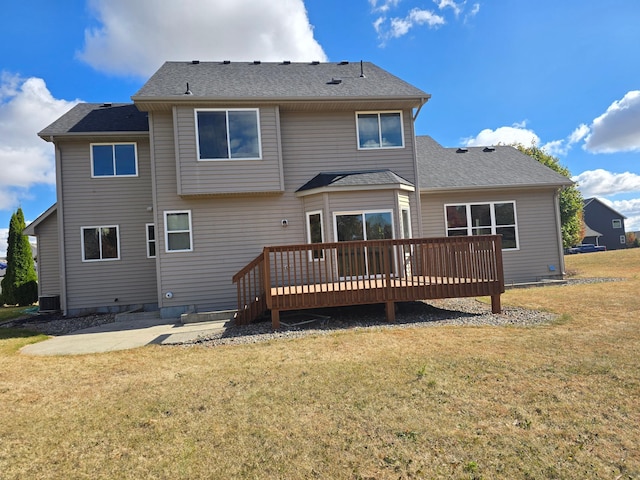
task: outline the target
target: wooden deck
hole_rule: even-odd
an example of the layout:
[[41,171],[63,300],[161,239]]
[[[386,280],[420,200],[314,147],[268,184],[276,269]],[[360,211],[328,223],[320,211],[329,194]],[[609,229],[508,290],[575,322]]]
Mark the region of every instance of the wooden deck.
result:
[[273,328],[279,328],[279,311],[378,303],[385,303],[388,321],[395,320],[395,302],[459,297],[490,296],[492,300],[492,312],[500,312],[500,294],[504,292],[504,284],[500,236],[474,236],[470,237],[456,237],[345,242],[266,247],[260,255],[234,276],[238,292],[238,324],[250,323],[270,309]]

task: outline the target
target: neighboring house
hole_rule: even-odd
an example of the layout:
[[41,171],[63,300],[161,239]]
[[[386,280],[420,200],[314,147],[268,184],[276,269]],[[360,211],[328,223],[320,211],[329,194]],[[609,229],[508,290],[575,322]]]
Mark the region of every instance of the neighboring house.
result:
[[589,243],[604,246],[609,250],[613,250],[627,248],[624,220],[627,218],[597,198],[593,197],[584,200],[583,214],[586,227],[585,236],[582,243]]
[[573,183],[569,179],[545,166],[511,146],[452,148],[444,148],[428,136],[418,136],[416,140],[418,161],[423,236],[439,236],[493,234],[502,234],[505,283],[510,284],[562,278],[564,266],[558,199],[560,189]]
[[[505,233],[505,267],[512,281],[532,281],[562,274],[555,191],[566,182],[543,175],[540,181],[510,183],[509,168],[494,162],[485,176],[504,176],[503,182],[489,185],[446,186],[446,192],[426,180],[438,174],[415,141],[414,119],[430,95],[370,63],[252,63],[194,62],[166,62],[132,98],[135,104],[80,104],[38,134],[56,146],[57,203],[24,230],[39,239],[40,295],[59,295],[62,309],[68,314],[97,311],[121,311],[137,307],[160,310],[167,318],[188,311],[232,309],[237,305],[232,277],[268,246],[365,239],[375,230],[376,239],[460,235],[463,230],[445,227],[445,205],[471,211],[471,222],[477,221],[475,210],[489,208],[490,224],[463,233]],[[526,175],[537,170],[530,158]],[[438,146],[437,155],[449,151]],[[522,153],[508,151],[521,160]]]

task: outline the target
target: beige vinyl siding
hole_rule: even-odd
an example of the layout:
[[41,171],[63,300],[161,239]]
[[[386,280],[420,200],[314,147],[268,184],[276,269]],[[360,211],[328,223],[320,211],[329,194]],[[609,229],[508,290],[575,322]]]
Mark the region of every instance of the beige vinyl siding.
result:
[[275,107],[263,107],[259,109],[262,158],[258,160],[214,160],[198,161],[197,156],[195,109],[187,107],[175,107],[177,142],[179,180],[181,195],[221,194],[263,192],[282,192],[281,176],[282,170],[281,153],[279,147],[278,112]]
[[36,227],[37,245],[37,263],[39,290],[39,296],[57,295],[61,295],[60,282],[60,265],[58,233],[57,212],[54,211],[41,223]]
[[[503,251],[504,272],[506,284],[529,282],[562,275],[562,261],[558,244],[558,235],[556,219],[556,210],[553,189],[537,190],[512,190],[472,192],[453,192],[438,194],[425,194],[421,195],[424,236],[429,237],[446,236],[446,230],[444,205],[456,203],[479,203],[501,201],[515,201],[516,208],[519,249]],[[549,265],[555,266],[555,271],[550,271]]]
[[[390,169],[415,184],[412,138],[405,137],[405,148],[380,151],[357,151],[355,128],[355,110],[341,112],[279,112],[285,192],[274,194],[200,197],[178,196],[173,128],[174,115],[170,112],[154,112],[151,118],[152,137],[154,141],[154,159],[156,198],[155,222],[157,226],[160,306],[169,309],[194,308],[199,311],[214,309],[235,308],[237,304],[236,290],[231,277],[259,254],[264,246],[307,243],[305,211],[323,210],[325,242],[333,239],[332,213],[324,211],[329,197],[330,210],[395,209],[397,202],[395,190],[378,190],[313,196],[309,199],[296,197],[294,192],[318,173],[330,171]],[[190,210],[193,228],[193,252],[165,252],[163,211]],[[260,172],[250,171],[247,177],[257,184],[263,181]],[[404,112],[404,122],[410,122],[410,112]],[[288,227],[282,227],[282,219],[288,219]],[[172,299],[165,298],[166,292],[172,292]],[[415,193],[408,195],[415,204]],[[405,125],[405,135],[412,130]],[[398,229],[398,219],[394,216],[394,223]],[[263,155],[265,135],[263,130]],[[261,121],[265,119],[261,109]]]
[[[145,224],[153,222],[153,214],[148,208],[152,206],[149,141],[139,137],[136,141],[138,158],[138,176],[122,178],[117,177],[91,178],[90,153],[89,141],[59,142],[62,184],[61,188],[64,211],[64,235],[67,307],[69,312],[100,307],[119,309],[129,305],[152,304],[157,302],[154,259],[148,259],[146,253]],[[120,240],[119,249],[120,261],[82,262],[81,228],[89,226],[106,226],[117,225]]]

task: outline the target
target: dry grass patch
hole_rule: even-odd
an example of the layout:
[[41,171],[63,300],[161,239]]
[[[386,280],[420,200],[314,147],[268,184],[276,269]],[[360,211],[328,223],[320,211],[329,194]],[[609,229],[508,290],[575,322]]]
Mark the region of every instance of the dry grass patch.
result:
[[125,352],[75,357],[47,358],[21,356],[6,345],[21,345],[25,338],[0,339],[2,366],[0,377],[0,468],[3,478],[351,478],[562,478],[640,478],[640,397],[638,298],[640,283],[638,276],[639,250],[607,253],[602,265],[592,265],[601,254],[568,257],[569,267],[588,277],[592,268],[607,277],[628,277],[621,282],[509,291],[503,298],[506,304],[534,306],[567,315],[564,322],[539,327],[455,327],[346,331],[330,335],[251,345],[183,348],[154,346]]

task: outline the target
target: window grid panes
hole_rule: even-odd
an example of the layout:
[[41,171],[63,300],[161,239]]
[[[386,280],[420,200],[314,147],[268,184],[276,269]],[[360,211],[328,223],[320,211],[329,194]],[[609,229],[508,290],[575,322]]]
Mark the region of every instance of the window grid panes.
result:
[[156,245],[155,228],[154,224],[146,224],[146,228],[147,250],[147,258],[156,258]]
[[518,248],[515,202],[492,202],[488,203],[445,205],[445,210],[447,230],[447,236],[484,235],[495,234],[502,235],[502,246],[504,250],[514,249]]
[[92,177],[132,176],[137,176],[137,155],[135,143],[127,143],[123,144],[91,144]]
[[167,252],[192,251],[191,224],[191,218],[190,211],[183,211],[179,212],[165,212],[166,249]]
[[81,229],[82,233],[82,247],[83,261],[94,261],[115,260],[119,260],[119,239],[117,226],[101,226],[99,227],[84,227]]
[[239,110],[196,110],[196,124],[198,151],[198,160],[206,160],[251,159],[261,159],[259,123],[258,110],[253,109]]
[[617,229],[622,228],[622,221],[619,219],[613,219],[612,222],[612,228]]
[[396,148],[403,147],[403,138],[402,117],[401,112],[373,112],[369,113],[357,113],[358,149],[385,148]]

